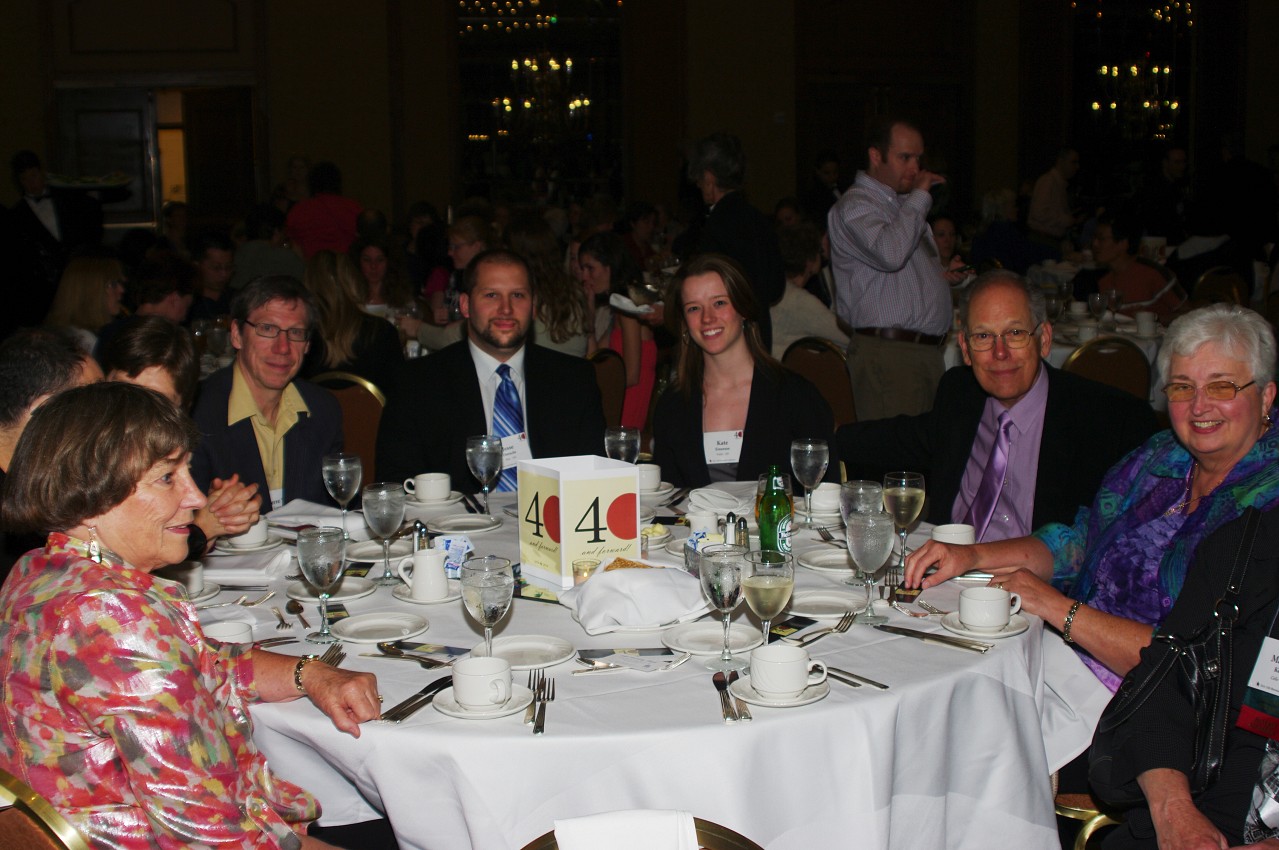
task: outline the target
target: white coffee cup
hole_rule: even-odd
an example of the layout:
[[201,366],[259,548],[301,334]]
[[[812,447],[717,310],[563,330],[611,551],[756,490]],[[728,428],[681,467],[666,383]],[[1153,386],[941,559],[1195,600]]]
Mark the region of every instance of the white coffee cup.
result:
[[[410,589],[410,598],[419,601],[435,601],[447,598],[449,591],[445,568],[447,552],[441,549],[424,549],[415,551],[411,557],[402,559],[398,565],[398,573]],[[412,565],[411,571],[406,571],[406,567]]]
[[661,481],[661,469],[659,465],[650,463],[641,463],[636,466],[638,476],[639,488],[641,492],[651,492],[656,490],[660,487]]
[[268,529],[266,517],[261,517],[256,523],[247,530],[239,535],[229,537],[228,541],[231,546],[238,548],[246,548],[264,545],[268,539]]
[[509,662],[504,659],[492,657],[468,657],[453,663],[453,695],[457,703],[464,709],[483,710],[505,703],[511,697],[511,671]]
[[698,512],[689,512],[685,514],[685,519],[690,530],[690,534],[698,534],[719,533],[717,513],[700,511]]
[[183,584],[187,591],[189,597],[195,597],[204,590],[203,565],[200,561],[188,561],[164,568],[157,573],[165,578]]
[[834,513],[839,511],[840,503],[840,485],[833,482],[823,482],[812,490],[812,508],[815,513]]
[[1021,597],[1004,589],[991,586],[964,589],[960,594],[959,607],[959,619],[964,628],[977,632],[996,633],[1007,627],[1011,616],[1021,610]]
[[975,544],[975,530],[972,525],[956,523],[939,525],[932,530],[931,536],[933,540],[944,543],[967,545]]
[[806,649],[791,645],[779,643],[756,648],[751,654],[750,671],[751,686],[759,695],[771,699],[792,699],[797,697],[808,687],[825,681],[827,677],[826,665],[822,661],[811,659]]
[[253,643],[252,624],[241,621],[224,621],[202,625],[202,629],[205,636],[223,643]]
[[1090,319],[1088,320],[1082,320],[1077,323],[1076,332],[1076,338],[1082,342],[1096,338],[1098,334],[1098,325],[1096,321]]
[[418,501],[426,502],[433,501],[441,501],[449,497],[451,490],[451,479],[448,473],[423,473],[403,482],[404,490]]
[[1069,308],[1069,312],[1072,317],[1082,317],[1087,315],[1088,311],[1088,306],[1086,302],[1082,301],[1071,301]]
[[1156,335],[1157,323],[1157,314],[1151,311],[1140,311],[1135,314],[1136,326],[1138,334],[1143,337],[1152,337]]

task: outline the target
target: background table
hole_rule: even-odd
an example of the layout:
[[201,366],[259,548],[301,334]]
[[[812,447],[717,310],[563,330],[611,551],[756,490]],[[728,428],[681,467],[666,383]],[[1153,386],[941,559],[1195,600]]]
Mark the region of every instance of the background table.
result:
[[[626,808],[680,808],[732,827],[772,850],[841,846],[985,848],[992,842],[1031,849],[1057,847],[1040,714],[1044,701],[1041,623],[1034,617],[1026,634],[1001,640],[985,655],[931,645],[860,626],[813,644],[812,656],[891,685],[888,692],[831,682],[831,695],[816,704],[784,710],[753,706],[754,722],[724,725],[709,672],[696,657],[671,672],[570,674],[574,661],[547,671],[556,677],[557,699],[547,707],[546,735],[534,738],[518,714],[491,721],[457,720],[427,708],[400,725],[365,723],[359,739],[341,733],[307,701],[254,707],[255,738],[279,774],[314,792],[324,804],[323,824],[339,824],[388,814],[402,847],[438,850],[515,848],[549,829],[553,819]],[[562,606],[517,598],[496,635],[561,635],[579,648],[661,646],[659,633],[587,636]],[[466,646],[480,642],[480,631],[458,602],[423,607],[400,602],[383,589],[347,605],[351,613],[395,609],[425,615],[432,626],[419,640]],[[404,662],[359,656],[374,647],[349,644],[345,668],[374,671],[389,706],[443,674]],[[472,537],[480,553],[518,557],[514,520],[504,516],[501,530]],[[798,568],[796,590],[843,586],[838,576]],[[954,581],[924,595],[943,609],[955,609],[960,586]],[[894,623],[941,632],[937,618],[914,619],[892,612]],[[279,636],[263,612],[248,608],[259,638]],[[828,546],[806,530],[797,536],[797,552]],[[649,561],[674,564],[660,549]],[[281,651],[306,652],[310,645],[294,644]],[[743,604],[735,620],[748,619]]]

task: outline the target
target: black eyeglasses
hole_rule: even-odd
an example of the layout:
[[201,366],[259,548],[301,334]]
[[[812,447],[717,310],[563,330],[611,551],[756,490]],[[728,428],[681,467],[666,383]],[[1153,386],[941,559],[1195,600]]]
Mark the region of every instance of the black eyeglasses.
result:
[[252,327],[257,336],[268,339],[276,339],[283,330],[289,342],[300,343],[308,342],[311,333],[310,329],[297,327],[285,329],[271,323],[256,323],[245,319],[242,323]]
[[1027,347],[1032,339],[1039,331],[1041,324],[1037,324],[1034,328],[1029,330],[1016,328],[999,334],[985,332],[965,333],[968,346],[971,350],[981,352],[993,349],[996,339],[1002,340],[1005,346],[1010,349],[1019,349]]
[[1179,382],[1170,383],[1161,388],[1169,402],[1193,402],[1201,388],[1207,398],[1218,401],[1231,401],[1243,390],[1254,385],[1257,381],[1253,380],[1243,385],[1238,385],[1230,381],[1214,381],[1199,387],[1189,383]]

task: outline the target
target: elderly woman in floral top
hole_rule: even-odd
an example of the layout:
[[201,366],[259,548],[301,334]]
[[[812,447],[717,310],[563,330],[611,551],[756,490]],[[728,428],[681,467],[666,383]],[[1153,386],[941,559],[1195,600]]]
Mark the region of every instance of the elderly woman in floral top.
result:
[[23,779],[71,821],[95,848],[167,848],[193,845],[268,848],[321,848],[330,846],[305,835],[305,826],[319,815],[318,804],[306,792],[274,776],[252,741],[248,705],[308,696],[341,729],[358,737],[359,723],[379,716],[375,678],[244,646],[206,642],[184,588],[152,574],[155,569],[186,558],[188,525],[204,500],[186,468],[196,429],[173,405],[150,389],[108,382],[66,391],[39,408],[18,444],[3,498],[5,525],[50,530],[46,547],[23,556],[0,591],[0,766]]

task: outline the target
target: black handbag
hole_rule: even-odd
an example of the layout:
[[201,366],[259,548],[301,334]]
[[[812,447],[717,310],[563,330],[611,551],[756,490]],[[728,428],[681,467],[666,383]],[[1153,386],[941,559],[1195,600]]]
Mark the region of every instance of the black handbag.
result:
[[1129,734],[1124,724],[1154,695],[1168,677],[1182,700],[1192,707],[1195,723],[1192,775],[1188,777],[1192,794],[1198,795],[1216,781],[1220,773],[1226,737],[1233,670],[1232,657],[1233,627],[1240,611],[1236,603],[1251,555],[1261,513],[1253,508],[1245,513],[1245,526],[1227,583],[1207,623],[1189,637],[1158,633],[1151,643],[1163,646],[1163,652],[1150,663],[1141,663],[1127,675],[1100,719],[1089,754],[1089,781],[1095,796],[1112,805],[1122,807],[1144,803],[1144,797],[1134,775],[1116,762],[1115,754],[1121,752]]

